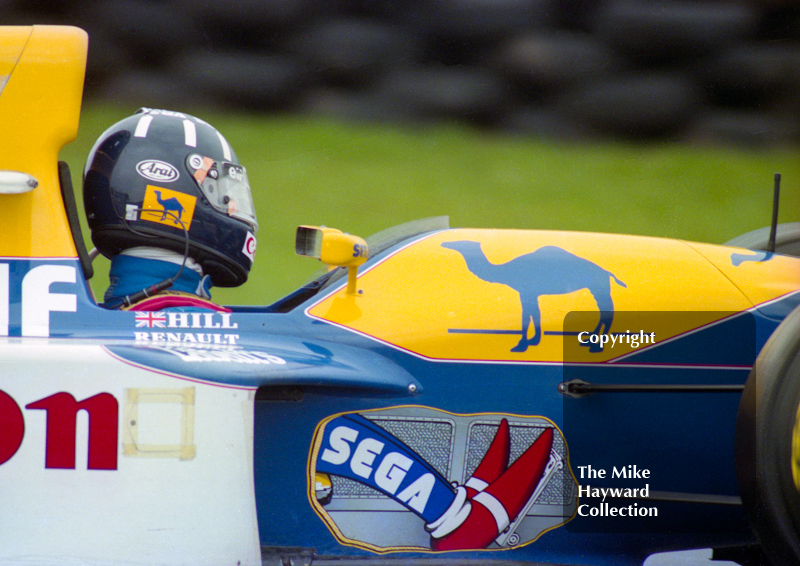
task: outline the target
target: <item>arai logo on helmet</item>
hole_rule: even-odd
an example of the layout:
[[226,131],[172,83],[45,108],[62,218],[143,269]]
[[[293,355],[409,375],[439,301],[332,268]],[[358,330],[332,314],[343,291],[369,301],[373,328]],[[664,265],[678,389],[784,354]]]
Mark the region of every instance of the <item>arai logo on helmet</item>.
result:
[[160,182],[171,182],[176,181],[179,177],[179,172],[175,167],[168,163],[158,160],[151,159],[139,162],[136,166],[137,172],[143,177],[150,180]]

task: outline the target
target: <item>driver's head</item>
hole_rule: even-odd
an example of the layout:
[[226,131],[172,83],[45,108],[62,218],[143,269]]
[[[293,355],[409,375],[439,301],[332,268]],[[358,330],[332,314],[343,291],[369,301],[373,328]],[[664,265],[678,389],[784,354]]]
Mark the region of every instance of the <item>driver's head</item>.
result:
[[238,286],[246,281],[254,258],[257,223],[246,171],[223,136],[209,124],[193,116],[177,112],[142,108],[134,115],[115,124],[101,135],[90,152],[84,172],[84,203],[94,245],[104,256],[113,257],[128,248],[142,246],[162,248],[183,253],[188,235],[189,254],[211,278],[214,285],[224,287]]

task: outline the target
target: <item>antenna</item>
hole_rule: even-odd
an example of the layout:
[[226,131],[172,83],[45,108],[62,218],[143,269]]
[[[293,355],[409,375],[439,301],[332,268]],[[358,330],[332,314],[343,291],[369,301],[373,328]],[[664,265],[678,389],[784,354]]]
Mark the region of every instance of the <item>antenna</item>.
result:
[[781,174],[776,172],[774,175],[774,189],[773,204],[772,219],[769,238],[767,246],[767,251],[773,253],[775,252],[776,246],[776,236],[778,220],[778,214],[780,190]]

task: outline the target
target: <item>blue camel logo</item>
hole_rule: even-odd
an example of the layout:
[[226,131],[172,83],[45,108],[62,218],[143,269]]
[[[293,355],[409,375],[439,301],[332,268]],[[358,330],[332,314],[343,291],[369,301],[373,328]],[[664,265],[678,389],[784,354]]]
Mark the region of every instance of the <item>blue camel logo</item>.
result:
[[753,251],[753,254],[732,253],[730,258],[733,266],[737,267],[743,263],[750,261],[759,263],[769,261],[775,253],[762,251]]
[[[538,345],[542,335],[540,310],[538,300],[541,295],[558,295],[586,289],[591,293],[600,312],[600,320],[593,333],[600,334],[609,334],[614,315],[614,307],[611,295],[611,278],[622,287],[627,286],[612,273],[592,262],[554,246],[546,246],[502,264],[494,264],[488,261],[479,242],[469,241],[442,242],[442,247],[457,251],[462,255],[470,272],[486,282],[503,284],[519,292],[522,309],[521,339],[511,352],[525,352],[528,347]],[[591,352],[602,352],[602,345],[592,344],[588,347]],[[528,339],[529,324],[533,324],[534,335]]]
[[175,224],[179,223],[184,209],[181,203],[176,197],[172,197],[165,199],[163,199],[161,191],[154,191],[157,201],[163,208],[162,216],[160,220],[165,221],[168,215],[172,217]]

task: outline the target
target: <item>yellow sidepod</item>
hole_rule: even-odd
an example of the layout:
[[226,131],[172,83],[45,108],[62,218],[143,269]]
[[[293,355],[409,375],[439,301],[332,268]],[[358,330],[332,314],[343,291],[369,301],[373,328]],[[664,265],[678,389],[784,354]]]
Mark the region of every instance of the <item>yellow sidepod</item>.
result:
[[[308,314],[426,358],[448,360],[518,362],[562,362],[566,357],[572,362],[604,362],[624,356],[652,342],[662,342],[800,288],[797,260],[773,258],[774,265],[744,265],[736,285],[718,263],[728,261],[735,249],[718,246],[699,246],[676,240],[634,236],[548,231],[520,231],[459,229],[436,233],[414,242],[365,270],[359,277],[360,296],[346,301],[344,289],[328,296],[306,310]],[[592,333],[616,335],[614,347],[600,348],[587,342]],[[585,314],[566,329],[565,317],[576,310]],[[688,316],[646,316],[655,312],[692,313]]]
[[711,262],[755,305],[761,305],[798,291],[800,287],[800,262],[798,258],[742,249],[696,243],[690,245]]

